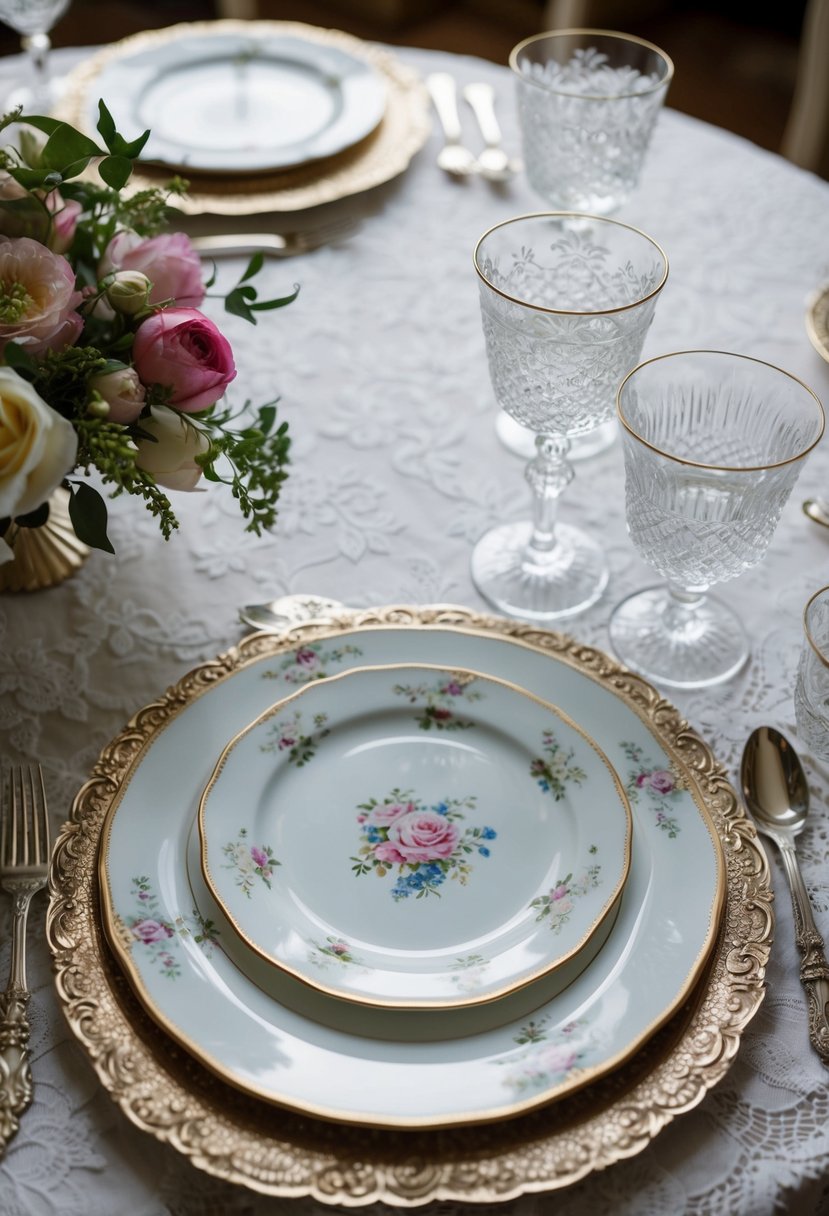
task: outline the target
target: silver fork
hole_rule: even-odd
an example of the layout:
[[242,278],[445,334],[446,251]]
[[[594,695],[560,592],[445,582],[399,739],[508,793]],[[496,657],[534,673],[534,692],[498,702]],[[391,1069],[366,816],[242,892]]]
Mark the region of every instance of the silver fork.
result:
[[312,228],[282,233],[242,233],[193,236],[191,241],[196,250],[203,255],[216,257],[236,255],[250,256],[260,251],[267,256],[279,258],[295,256],[340,241],[358,229],[358,223],[353,217],[341,217]]
[[13,914],[11,964],[8,984],[0,999],[0,1159],[19,1126],[19,1116],[30,1106],[33,1091],[28,1044],[30,1030],[27,1010],[30,994],[27,985],[25,953],[27,917],[32,896],[46,886],[50,853],[50,835],[46,799],[41,767],[37,766],[11,768],[8,781],[8,796],[0,809],[0,887],[13,896]]

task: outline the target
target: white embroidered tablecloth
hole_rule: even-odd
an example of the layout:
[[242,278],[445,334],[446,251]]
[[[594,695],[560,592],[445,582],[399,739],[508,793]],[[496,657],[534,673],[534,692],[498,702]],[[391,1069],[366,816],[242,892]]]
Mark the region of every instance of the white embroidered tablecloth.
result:
[[[233,397],[261,402],[279,394],[294,437],[293,462],[276,532],[263,540],[246,535],[230,495],[218,489],[175,499],[182,530],[166,545],[141,504],[124,498],[112,504],[110,533],[118,556],[94,553],[75,578],[48,593],[0,599],[0,756],[43,762],[56,826],[102,748],[131,715],[196,664],[239,639],[238,606],[294,590],[329,595],[356,607],[396,602],[455,602],[483,608],[468,578],[471,544],[493,523],[527,513],[522,464],[497,441],[471,254],[477,236],[500,219],[541,208],[522,176],[503,186],[449,179],[436,168],[437,130],[405,175],[367,195],[333,205],[363,221],[354,237],[304,258],[267,264],[259,282],[272,294],[301,283],[299,300],[251,328],[206,303],[231,338],[239,370]],[[640,189],[620,216],[655,237],[669,253],[671,268],[644,354],[709,346],[759,356],[798,374],[829,404],[829,367],[810,346],[803,325],[806,296],[829,276],[829,185],[736,137],[668,110],[660,118]],[[772,858],[778,923],[765,1000],[728,1075],[697,1109],[673,1122],[643,1153],[565,1191],[519,1199],[502,1210],[517,1213],[715,1214],[829,1213],[829,1076],[809,1047],[789,900],[777,858]],[[310,1201],[279,1202],[217,1182],[130,1125],[106,1095],[67,1028],[53,991],[41,896],[32,910],[30,956],[34,1103],[0,1167],[0,1211],[4,1215],[198,1216],[318,1210]],[[724,689],[672,697],[735,776],[743,740],[761,722],[795,735],[792,695],[804,604],[812,591],[829,582],[829,533],[806,521],[800,500],[828,489],[829,440],[808,463],[762,564],[719,592],[741,613],[754,644],[751,664]],[[613,573],[603,601],[567,626],[577,638],[607,648],[606,621],[614,602],[653,577],[625,537],[622,456],[618,446],[579,466],[561,513],[604,539]],[[802,862],[820,926],[829,937],[829,775],[807,756],[815,814],[802,840]],[[470,58],[407,49],[396,53],[421,73],[449,69],[461,83],[481,78],[494,84],[506,146],[519,150],[509,70]],[[0,912],[0,979],[8,967],[8,908]],[[21,62],[0,61],[0,84],[5,89]],[[239,264],[221,265],[219,281],[232,285]],[[57,53],[57,68],[75,63],[83,51]]]

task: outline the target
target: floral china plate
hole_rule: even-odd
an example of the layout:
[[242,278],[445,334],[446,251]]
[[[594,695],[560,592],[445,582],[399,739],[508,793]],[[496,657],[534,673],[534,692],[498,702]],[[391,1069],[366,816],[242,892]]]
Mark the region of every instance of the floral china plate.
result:
[[120,54],[108,58],[88,99],[90,126],[97,121],[97,97],[112,98],[112,109],[120,130],[131,139],[149,128],[151,133],[142,155],[143,160],[204,173],[265,172],[299,166],[339,153],[369,136],[383,119],[387,90],[381,74],[369,63],[339,47],[275,30],[232,28],[219,24],[212,28],[200,25],[179,27],[145,47],[126,39]]
[[508,682],[473,671],[427,665],[392,665],[352,670],[305,686],[270,707],[227,744],[201,798],[198,819],[203,876],[212,896],[244,943],[271,964],[332,996],[387,1008],[435,1009],[487,1003],[558,970],[584,950],[616,905],[630,866],[631,813],[623,787],[606,756],[563,711]]
[[[109,806],[101,837],[99,876],[101,918],[110,945],[143,1006],[159,1027],[213,1073],[248,1094],[302,1113],[363,1126],[436,1128],[509,1119],[605,1077],[636,1054],[688,999],[709,958],[719,930],[726,891],[722,846],[695,777],[648,719],[647,698],[628,679],[616,688],[609,677],[594,676],[562,643],[559,654],[474,625],[375,622],[368,613],[365,620],[302,629],[302,638],[273,654],[273,641],[235,670],[216,669],[188,702],[169,711],[162,728],[140,752]],[[276,1001],[238,968],[225,951],[222,932],[194,903],[187,868],[187,849],[197,806],[213,765],[198,758],[217,754],[224,742],[294,688],[354,666],[424,663],[484,671],[552,701],[583,724],[618,768],[633,809],[632,865],[615,923],[597,957],[573,982],[529,1013],[479,1033],[423,1041],[383,1040],[361,1030],[354,1005],[333,1001],[352,1021],[336,1028]],[[349,966],[323,937],[317,945],[331,972]]]

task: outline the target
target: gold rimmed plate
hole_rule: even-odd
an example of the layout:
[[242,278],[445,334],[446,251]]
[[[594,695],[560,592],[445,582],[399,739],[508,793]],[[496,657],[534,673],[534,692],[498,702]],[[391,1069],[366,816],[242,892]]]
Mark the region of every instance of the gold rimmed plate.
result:
[[825,285],[814,293],[807,304],[806,319],[806,329],[810,340],[815,349],[823,359],[829,362],[829,285]]
[[[729,1067],[744,1027],[762,998],[762,973],[771,938],[770,894],[764,856],[728,782],[707,747],[656,692],[603,655],[555,634],[457,609],[390,609],[345,616],[329,628],[318,623],[298,627],[282,638],[256,634],[230,655],[196,670],[163,700],[143,711],[104,754],[90,783],[81,791],[55,857],[49,935],[56,957],[59,988],[70,1024],[87,1049],[105,1085],[135,1123],[177,1147],[203,1169],[274,1195],[313,1194],[319,1201],[417,1203],[436,1197],[495,1201],[531,1189],[555,1188],[641,1149],[673,1116],[693,1106]],[[177,1061],[125,988],[102,940],[95,890],[95,858],[104,818],[122,803],[135,774],[177,717],[187,716],[224,686],[264,683],[266,669],[290,683],[311,671],[324,672],[332,654],[363,650],[374,637],[413,639],[423,633],[462,645],[465,638],[487,639],[505,661],[529,663],[549,696],[565,677],[593,687],[668,765],[649,774],[680,772],[695,809],[672,838],[669,813],[652,825],[652,848],[664,851],[676,845],[694,819],[707,824],[727,871],[729,892],[722,935],[717,939],[717,909],[702,935],[701,950],[676,993],[680,1022],[657,1037],[654,1023],[629,1064],[617,1059],[607,1086],[586,1069],[580,1082],[594,1082],[582,1101],[575,1086],[555,1105],[509,1127],[439,1136],[411,1132],[366,1135],[296,1120],[197,1076],[183,1060]],[[513,1060],[532,1047],[554,1055],[549,1024],[517,1029]],[[650,785],[667,792],[664,774]],[[717,940],[709,971],[704,960]]]

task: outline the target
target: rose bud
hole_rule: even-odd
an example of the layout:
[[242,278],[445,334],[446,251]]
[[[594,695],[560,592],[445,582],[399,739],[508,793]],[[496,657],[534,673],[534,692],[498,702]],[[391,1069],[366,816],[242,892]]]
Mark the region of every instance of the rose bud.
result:
[[147,307],[151,284],[146,275],[139,271],[125,270],[116,273],[106,289],[106,299],[115,311],[127,316],[134,316]]
[[108,420],[126,425],[137,419],[143,407],[146,394],[145,389],[134,369],[126,367],[109,372],[98,373],[89,378],[88,386],[91,391],[98,394],[108,406]]

